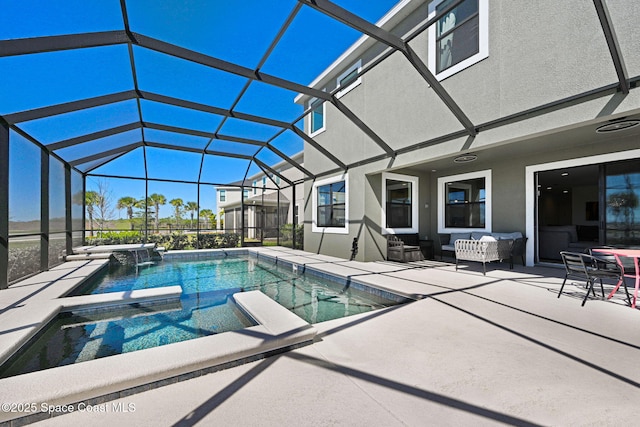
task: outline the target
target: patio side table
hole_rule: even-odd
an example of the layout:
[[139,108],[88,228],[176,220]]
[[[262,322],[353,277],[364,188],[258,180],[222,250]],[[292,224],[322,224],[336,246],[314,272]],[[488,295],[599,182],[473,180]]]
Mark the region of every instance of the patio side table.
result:
[[421,239],[420,241],[419,239],[419,245],[422,253],[425,259],[432,260],[434,259],[434,241],[430,239],[425,240]]

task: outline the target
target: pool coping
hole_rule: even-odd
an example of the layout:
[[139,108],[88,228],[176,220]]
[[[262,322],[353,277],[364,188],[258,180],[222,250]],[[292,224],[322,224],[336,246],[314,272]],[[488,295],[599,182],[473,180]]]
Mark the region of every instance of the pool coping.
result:
[[309,258],[308,253],[301,255],[278,250],[270,251],[251,249],[247,252],[252,256],[256,256],[259,259],[265,259],[273,262],[277,265],[286,265],[301,273],[307,273],[319,277],[340,282],[344,281],[348,286],[360,289],[366,288],[366,291],[387,299],[401,303],[414,301],[426,297],[422,289],[416,292],[417,288],[412,286],[400,286],[396,283],[389,287],[385,282],[392,282],[392,277],[385,275],[389,273],[393,273],[407,268],[403,266],[399,269],[397,265],[387,265],[381,264],[377,265],[378,271],[372,271],[372,263],[361,263],[333,257],[324,257],[327,259]]
[[260,324],[252,327],[157,347],[11,377],[0,379],[0,402],[35,403],[36,413],[24,413],[0,412],[0,423],[18,418],[22,421],[31,422],[62,414],[57,412],[51,414],[41,409],[70,404],[76,409],[81,405],[95,405],[160,386],[191,378],[281,351],[285,351],[312,343],[317,331],[314,327],[286,309],[258,290],[233,294],[235,302]]
[[[120,307],[137,303],[142,303],[174,300],[178,301],[182,292],[181,287],[176,285],[168,287],[108,293],[102,294],[65,297],[47,301],[42,301],[30,304],[30,310],[18,313],[12,313],[12,317],[3,318],[8,324],[22,322],[30,326],[18,328],[8,333],[0,334],[0,366],[13,356],[20,348],[32,339],[54,318],[61,313],[82,309]],[[12,318],[16,318],[12,323]]]
[[[250,291],[234,294],[234,299],[240,308],[257,321],[259,325],[239,330],[96,360],[0,379],[0,402],[36,402],[48,405],[94,405],[176,382],[185,380],[313,343],[317,332],[315,328],[259,291]],[[379,265],[372,271],[370,262],[367,269],[357,263],[338,258],[317,255],[281,247],[170,251],[165,254],[165,259],[197,260],[247,254],[258,258],[300,267],[303,272],[318,276],[346,282],[350,286],[363,286],[378,291],[384,297],[386,292],[410,300],[420,299],[422,295],[385,286],[375,281],[398,267]],[[180,296],[176,289],[159,288],[121,293],[69,297],[65,296],[85,280],[105,267],[108,261],[90,261],[99,266],[91,273],[51,299],[30,304],[30,313],[37,312],[41,328],[60,312],[89,306],[94,307],[112,304],[120,305],[140,301],[160,300]],[[19,422],[31,422],[50,417],[45,411],[33,414],[17,413],[0,413],[0,423],[19,418]],[[13,346],[18,348],[37,332],[26,328],[21,342]],[[60,386],[60,378],[65,378],[64,387]],[[33,310],[34,304],[40,304],[40,309]]]

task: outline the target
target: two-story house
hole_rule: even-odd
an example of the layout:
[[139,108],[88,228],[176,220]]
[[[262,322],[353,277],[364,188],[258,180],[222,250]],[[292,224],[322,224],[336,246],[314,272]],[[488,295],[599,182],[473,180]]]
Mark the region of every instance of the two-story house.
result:
[[[295,183],[303,178],[302,172],[294,167],[289,162],[283,161],[272,166],[276,174],[262,172],[249,177],[243,181],[234,182],[224,186],[218,186],[216,190],[218,218],[218,230],[231,233],[241,233],[244,227],[244,238],[251,240],[273,239],[277,237],[280,227],[286,224],[293,224],[298,225],[302,223],[302,208],[304,196],[301,185],[297,186],[297,194],[292,186],[282,180],[283,178]],[[290,157],[292,161],[302,166],[304,162],[304,155],[302,151]],[[242,216],[244,208],[244,221]]]
[[[301,93],[295,100],[307,110],[305,131],[324,152],[306,142],[304,161],[326,171],[305,182],[305,250],[348,258],[354,237],[359,243],[358,260],[384,260],[387,234],[417,233],[438,243],[438,234],[485,232],[520,232],[527,237],[526,264],[559,260],[559,251],[598,245],[640,246],[640,90],[636,88],[640,77],[640,26],[640,2],[630,0],[560,1],[461,0],[402,0],[374,26],[357,19],[340,19],[365,34],[310,84],[328,95],[317,99]],[[348,11],[316,5],[321,11],[339,18],[350,18]]]

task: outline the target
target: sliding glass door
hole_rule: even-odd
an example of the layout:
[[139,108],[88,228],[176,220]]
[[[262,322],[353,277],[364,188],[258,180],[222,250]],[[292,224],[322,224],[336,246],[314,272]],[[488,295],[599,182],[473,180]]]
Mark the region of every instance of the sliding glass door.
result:
[[537,229],[538,261],[549,262],[561,262],[560,251],[583,252],[592,247],[603,245],[619,247],[640,247],[640,161],[636,159],[541,171],[536,174],[537,184],[536,206],[537,210]]
[[603,168],[605,172],[603,202],[606,207],[604,223],[604,240],[608,246],[640,246],[640,161],[634,160],[605,164]]

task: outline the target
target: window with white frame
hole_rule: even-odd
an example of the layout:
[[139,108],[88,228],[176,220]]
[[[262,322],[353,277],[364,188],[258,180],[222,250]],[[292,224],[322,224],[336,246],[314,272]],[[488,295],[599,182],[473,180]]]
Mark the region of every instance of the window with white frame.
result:
[[265,175],[262,179],[262,187],[265,188],[267,183],[267,178]]
[[219,190],[219,201],[221,202],[225,202],[226,200],[226,190]]
[[[429,67],[439,80],[446,78],[488,57],[488,0],[466,0],[447,12],[433,25],[429,27],[429,53],[428,57]],[[453,0],[434,0],[429,7],[429,20],[452,5]]]
[[244,189],[243,192],[243,199],[245,200],[249,198],[249,191],[248,189]]
[[338,77],[336,82],[336,86],[340,89],[337,95],[339,97],[345,94],[354,88],[358,86],[361,82],[361,77],[359,77],[359,73],[361,69],[361,60],[350,67]]
[[477,172],[446,177],[438,178],[438,198],[439,202],[438,217],[438,231],[443,233],[470,230],[491,231],[491,170]]
[[417,233],[419,225],[418,221],[419,217],[418,210],[418,185],[419,179],[414,176],[402,175],[390,173],[382,173],[382,223],[384,226],[384,232],[389,234],[412,233]]
[[348,177],[346,173],[345,175],[318,181],[313,184],[312,195],[312,202],[313,206],[312,217],[312,232],[336,233],[340,233],[344,234],[348,233]]
[[257,182],[255,179],[252,184],[253,190],[253,195],[256,195],[257,191]]
[[310,103],[311,110],[309,128],[311,136],[315,135],[325,130],[325,102],[320,99],[313,99]]

